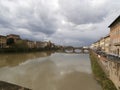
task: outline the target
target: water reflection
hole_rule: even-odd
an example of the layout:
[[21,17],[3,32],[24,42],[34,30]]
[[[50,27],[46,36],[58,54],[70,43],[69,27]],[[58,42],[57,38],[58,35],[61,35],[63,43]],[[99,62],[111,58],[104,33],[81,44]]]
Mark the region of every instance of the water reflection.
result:
[[30,88],[34,90],[49,90],[49,89],[51,85],[50,85],[52,81],[52,79],[54,76],[55,75],[53,71],[54,71],[55,65],[52,61],[43,59],[42,60],[34,62],[33,61],[29,61],[29,63],[20,64],[19,66],[8,68],[10,67],[5,67],[0,69],[0,80],[4,81],[11,82],[18,85]]
[[59,81],[57,84],[57,89],[54,90],[103,90],[96,84],[95,83],[95,82],[92,76],[88,74],[75,71],[73,73],[67,74],[61,79]]
[[37,52],[33,53],[24,53],[10,54],[0,54],[0,67],[9,66],[14,66],[19,65],[17,64],[27,61],[25,60],[33,59],[37,58],[42,57],[50,56],[52,52]]
[[[30,59],[30,58],[16,66],[10,67],[1,67],[0,70],[0,80],[1,80],[14,83],[18,85],[30,88],[34,90],[101,90],[100,86],[97,83],[94,79],[92,74],[90,62],[89,57],[89,55],[83,54],[75,54],[55,53],[50,56],[46,57],[39,58],[34,58]],[[15,60],[16,59],[17,61],[17,58],[13,59]]]

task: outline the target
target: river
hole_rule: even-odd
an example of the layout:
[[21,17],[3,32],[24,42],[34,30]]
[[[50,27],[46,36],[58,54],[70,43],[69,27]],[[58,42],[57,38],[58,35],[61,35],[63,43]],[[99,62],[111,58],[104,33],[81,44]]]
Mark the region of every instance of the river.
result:
[[15,84],[29,88],[33,90],[102,90],[100,86],[96,81],[92,73],[91,66],[88,54],[76,54],[58,53],[44,52],[40,52],[38,53],[32,53],[14,54],[0,54],[0,80],[3,81],[9,82]]

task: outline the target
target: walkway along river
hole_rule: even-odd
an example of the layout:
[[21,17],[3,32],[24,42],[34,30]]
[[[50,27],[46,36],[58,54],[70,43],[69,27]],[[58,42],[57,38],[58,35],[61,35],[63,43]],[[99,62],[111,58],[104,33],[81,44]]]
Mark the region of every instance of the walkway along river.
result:
[[97,82],[94,78],[92,73],[91,66],[88,54],[74,54],[58,53],[44,52],[40,52],[42,53],[38,53],[16,54],[1,54],[0,57],[0,80],[3,81],[9,82],[15,84],[32,89],[33,90],[102,90],[98,83]]

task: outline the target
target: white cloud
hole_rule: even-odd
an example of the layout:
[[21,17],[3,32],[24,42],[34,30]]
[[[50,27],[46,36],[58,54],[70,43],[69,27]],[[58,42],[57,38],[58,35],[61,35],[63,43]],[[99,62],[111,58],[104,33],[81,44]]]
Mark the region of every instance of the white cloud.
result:
[[101,6],[106,4],[107,0],[91,0],[91,5],[94,7],[101,7]]

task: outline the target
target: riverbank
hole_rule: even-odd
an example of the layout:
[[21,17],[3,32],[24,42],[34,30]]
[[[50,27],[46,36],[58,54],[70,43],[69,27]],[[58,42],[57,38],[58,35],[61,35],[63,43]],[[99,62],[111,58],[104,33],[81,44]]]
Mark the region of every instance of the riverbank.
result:
[[0,53],[26,53],[33,52],[37,52],[50,51],[55,51],[59,49],[55,49],[41,48],[38,49],[34,48],[30,49],[28,48],[24,49],[22,48],[2,48],[1,50],[0,48]]
[[0,81],[0,90],[32,90],[21,86],[20,86],[13,84],[3,81]]
[[98,61],[98,59],[96,55],[91,51],[90,54],[91,64],[93,73],[94,73],[95,78],[101,86],[102,86],[103,90],[117,90],[114,84],[113,83],[107,76],[103,70],[98,63],[97,59]]

